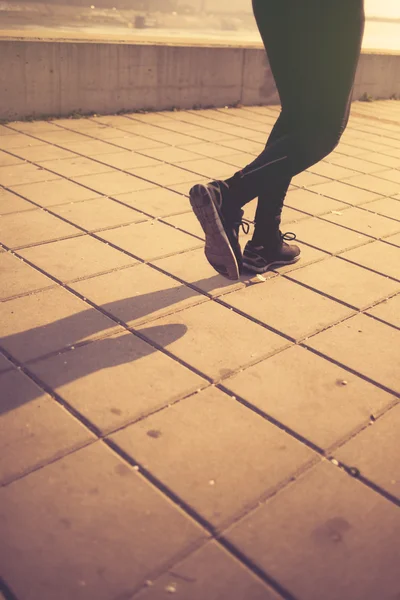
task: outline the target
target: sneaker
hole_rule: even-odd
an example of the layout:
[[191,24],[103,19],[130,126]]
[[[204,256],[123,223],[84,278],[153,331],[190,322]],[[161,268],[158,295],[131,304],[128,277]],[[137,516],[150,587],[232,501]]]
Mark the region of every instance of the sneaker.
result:
[[296,239],[295,234],[291,233],[283,234],[278,231],[279,237],[275,243],[262,246],[257,246],[251,241],[247,242],[243,255],[243,267],[252,272],[259,273],[264,273],[273,267],[287,265],[296,263],[300,258],[300,248],[296,245],[287,244],[286,241],[292,241]]
[[195,185],[190,191],[190,202],[193,210],[202,227],[205,234],[205,254],[208,261],[217,272],[232,280],[238,280],[242,267],[242,253],[239,241],[239,227],[243,225],[244,231],[248,226],[247,221],[243,221],[243,211],[234,205],[229,197],[229,187],[224,181],[213,181],[206,185]]

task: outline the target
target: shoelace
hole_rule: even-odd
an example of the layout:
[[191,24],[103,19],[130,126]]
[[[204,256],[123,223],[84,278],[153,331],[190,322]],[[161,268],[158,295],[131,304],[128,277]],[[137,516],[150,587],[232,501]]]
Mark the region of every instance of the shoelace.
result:
[[[243,218],[239,221],[233,224],[242,229],[244,235],[249,235],[251,225],[255,225],[256,222]],[[296,240],[296,234],[292,232],[288,232],[284,234],[279,231],[282,241],[292,241]],[[222,192],[220,185],[223,184],[229,189],[228,184],[224,181],[220,181],[216,182],[213,182],[207,185],[216,191]]]
[[297,239],[297,237],[295,233],[291,232],[288,232],[284,234],[281,233],[281,237],[282,241],[293,241]]
[[[241,221],[237,222],[236,224],[240,229],[240,226],[242,230],[245,235],[249,234],[251,225],[255,225],[255,222],[247,219],[242,218]],[[296,234],[292,232],[287,232],[283,235],[281,231],[280,234],[282,241],[288,242],[291,241],[295,241],[297,238]]]
[[237,224],[239,228],[241,227],[244,234],[245,235],[249,234],[250,230],[250,226],[255,224],[254,221],[252,221],[242,218],[240,222],[237,223]]

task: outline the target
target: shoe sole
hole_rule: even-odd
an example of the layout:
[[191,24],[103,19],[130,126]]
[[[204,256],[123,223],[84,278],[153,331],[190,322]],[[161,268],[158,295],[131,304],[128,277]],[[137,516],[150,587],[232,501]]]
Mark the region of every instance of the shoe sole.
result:
[[205,246],[205,255],[208,261],[217,272],[231,280],[239,280],[239,269],[237,260],[224,228],[220,212],[214,201],[212,193],[207,186],[199,184],[193,187],[190,191],[189,197],[192,208],[204,232],[206,241]]
[[263,267],[255,267],[249,263],[246,262],[244,257],[243,264],[243,268],[251,272],[258,273],[258,274],[267,272],[269,270],[273,267],[284,266],[294,264],[300,260],[301,256],[300,255],[290,261],[274,261]]

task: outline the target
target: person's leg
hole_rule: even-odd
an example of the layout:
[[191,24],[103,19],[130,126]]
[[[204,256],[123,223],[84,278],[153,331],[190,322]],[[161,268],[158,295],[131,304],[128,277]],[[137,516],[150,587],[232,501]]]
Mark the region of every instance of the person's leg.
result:
[[[279,229],[284,201],[291,182],[291,176],[289,175],[286,177],[276,181],[274,187],[271,185],[266,189],[259,193],[258,197],[257,208],[255,216],[255,223],[268,223],[270,230],[272,226]],[[285,114],[281,112],[270,134],[265,149],[288,133],[288,128],[285,122]],[[266,236],[265,225],[262,230],[259,225],[254,233],[253,241],[257,242],[257,237],[262,231],[262,240],[258,241],[262,243]]]
[[[292,176],[319,161],[336,146],[348,122],[352,89],[361,46],[364,21],[363,2],[359,0],[350,3],[340,0],[328,6],[316,0],[305,0],[299,4],[289,0],[283,0],[278,4],[272,0],[253,0],[254,11],[265,46],[281,100],[282,110],[279,122],[285,125],[277,127],[279,135],[272,135],[263,153],[248,167],[227,182],[233,191],[237,185],[236,198],[242,207],[256,191],[252,186],[262,185],[255,219],[256,223],[253,239],[246,247],[244,254],[244,266],[259,273],[267,270],[271,265],[293,263],[299,258],[300,248],[286,244],[280,232],[280,223],[283,204]],[[283,156],[288,157],[284,160],[267,166],[264,174],[262,166]]]
[[337,144],[347,123],[351,92],[360,52],[364,22],[363,9],[363,0],[338,0],[326,4],[317,0],[253,0],[254,11],[265,46],[281,100],[282,112],[286,127],[282,136],[273,140],[255,160],[227,181],[234,199],[242,206],[263,192],[276,187],[320,160],[332,151]]
[[[281,99],[284,128],[282,135],[269,143],[257,159],[225,182],[214,182],[207,186],[195,186],[190,193],[191,204],[206,234],[206,255],[210,263],[221,273],[235,279],[239,274],[241,254],[238,238],[238,224],[242,216],[241,207],[255,197],[261,196],[256,218],[256,238],[265,239],[264,245],[268,246],[272,222],[276,231],[276,221],[270,219],[276,207],[280,211],[291,177],[307,168],[331,152],[338,142],[347,122],[350,96],[359,55],[363,28],[363,0],[336,0],[330,3],[323,3],[317,0],[254,0],[254,9]],[[279,258],[285,254],[281,238],[272,236],[272,246],[278,242]],[[270,259],[270,264],[287,261],[285,255],[283,261]],[[263,271],[269,266],[264,264]]]

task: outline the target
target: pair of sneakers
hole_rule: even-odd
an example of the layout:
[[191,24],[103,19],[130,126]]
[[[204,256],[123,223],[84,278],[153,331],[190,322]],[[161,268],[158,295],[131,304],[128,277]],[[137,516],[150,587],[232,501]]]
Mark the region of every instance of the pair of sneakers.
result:
[[259,274],[267,271],[272,267],[295,263],[300,257],[300,249],[296,246],[285,243],[296,238],[294,234],[282,234],[279,229],[279,225],[273,226],[267,236],[264,245],[258,246],[252,241],[247,242],[243,255],[239,242],[239,231],[241,226],[246,234],[249,229],[249,222],[243,219],[243,210],[235,205],[229,197],[229,189],[226,183],[222,181],[213,181],[206,185],[195,185],[190,191],[190,201],[193,210],[200,223],[205,234],[205,254],[208,261],[217,272],[232,280],[237,280],[244,269]]

